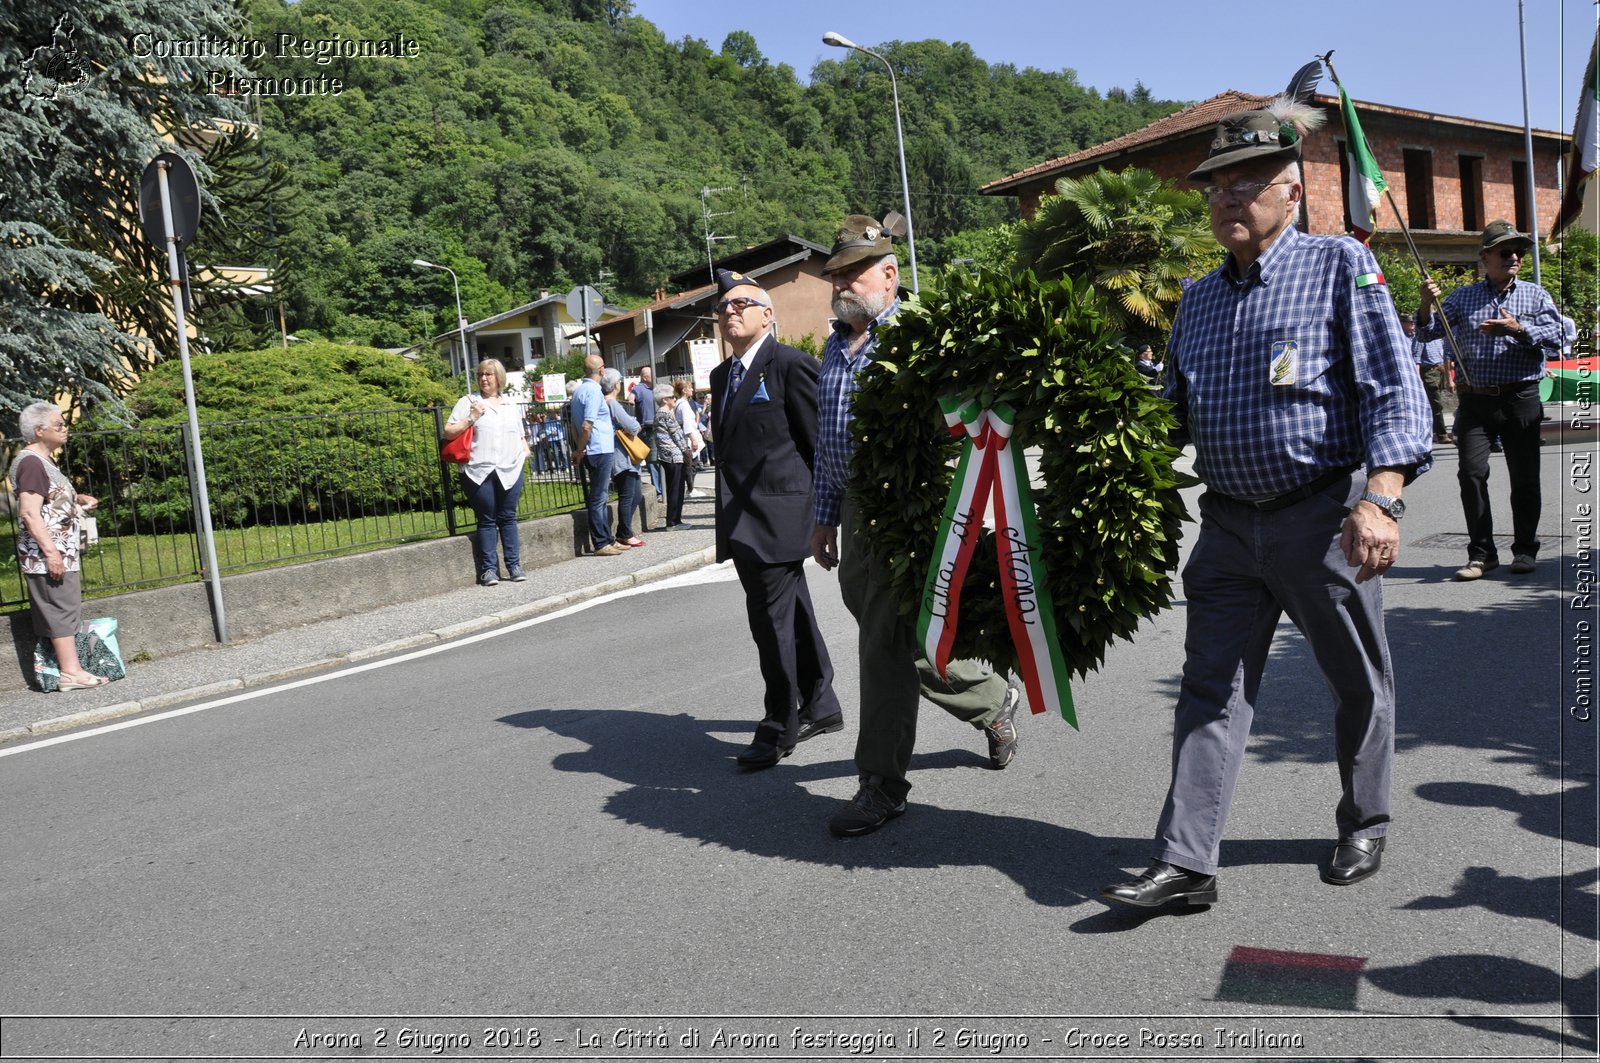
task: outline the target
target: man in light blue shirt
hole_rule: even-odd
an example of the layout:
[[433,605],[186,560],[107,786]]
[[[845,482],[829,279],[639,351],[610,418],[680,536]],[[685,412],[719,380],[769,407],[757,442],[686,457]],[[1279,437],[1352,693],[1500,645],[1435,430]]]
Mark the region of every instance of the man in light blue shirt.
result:
[[605,368],[602,356],[591,354],[584,361],[585,377],[574,390],[571,407],[571,415],[575,430],[575,448],[572,457],[575,466],[580,466],[585,479],[586,506],[592,546],[596,556],[614,556],[625,552],[626,548],[618,544],[610,529],[608,495],[615,444],[615,430],[600,381]]

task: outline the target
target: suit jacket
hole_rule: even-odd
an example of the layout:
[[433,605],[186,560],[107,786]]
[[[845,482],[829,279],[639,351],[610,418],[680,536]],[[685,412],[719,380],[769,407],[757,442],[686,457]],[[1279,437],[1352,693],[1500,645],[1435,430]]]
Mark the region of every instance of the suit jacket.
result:
[[812,472],[817,432],[817,395],[818,363],[799,349],[778,343],[770,332],[760,341],[736,395],[726,394],[732,359],[724,361],[711,372],[712,434],[716,442],[716,542],[718,562],[738,555],[768,563],[796,561],[810,556],[810,536],[813,526]]

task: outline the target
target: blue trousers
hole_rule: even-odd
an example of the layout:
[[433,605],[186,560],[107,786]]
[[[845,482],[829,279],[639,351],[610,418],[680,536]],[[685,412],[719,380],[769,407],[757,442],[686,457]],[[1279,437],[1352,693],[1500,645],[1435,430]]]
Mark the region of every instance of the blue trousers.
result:
[[1260,682],[1278,620],[1286,612],[1308,642],[1334,702],[1334,742],[1342,793],[1334,816],[1339,837],[1375,838],[1388,833],[1394,730],[1394,684],[1382,610],[1381,577],[1359,584],[1339,545],[1342,522],[1365,488],[1365,477],[1355,473],[1313,497],[1274,512],[1262,512],[1209,491],[1200,498],[1201,530],[1182,577],[1187,604],[1186,655],[1174,726],[1171,786],[1157,828],[1155,858],[1210,875],[1218,869],[1220,842],[1244,756]]
[[613,461],[613,453],[585,454],[583,464],[586,480],[586,506],[592,549],[598,550],[614,542],[615,538],[610,529],[608,497]]
[[504,487],[498,475],[490,473],[481,484],[475,484],[462,472],[461,477],[462,487],[477,519],[477,528],[473,535],[474,551],[479,573],[497,571],[502,550],[507,568],[520,565],[520,543],[518,531],[517,510],[526,477],[521,473],[511,488]]

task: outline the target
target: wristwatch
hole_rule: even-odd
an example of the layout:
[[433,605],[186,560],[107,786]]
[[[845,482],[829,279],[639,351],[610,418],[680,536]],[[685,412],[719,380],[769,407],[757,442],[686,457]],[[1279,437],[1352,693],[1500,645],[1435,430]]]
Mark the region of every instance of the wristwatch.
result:
[[1370,491],[1365,491],[1360,499],[1374,505],[1395,521],[1399,522],[1404,516],[1406,509],[1403,499],[1381,495]]

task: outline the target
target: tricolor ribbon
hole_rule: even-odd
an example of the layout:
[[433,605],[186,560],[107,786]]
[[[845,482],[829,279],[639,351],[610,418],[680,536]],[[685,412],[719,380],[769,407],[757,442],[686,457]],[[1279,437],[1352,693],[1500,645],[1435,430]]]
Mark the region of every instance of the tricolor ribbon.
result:
[[940,405],[952,436],[965,439],[924,585],[917,632],[925,654],[942,676],[945,672],[957,628],[961,590],[993,496],[1001,589],[1005,610],[1033,713],[1037,714],[1054,707],[1067,722],[1077,728],[1070,687],[1070,675],[1060,650],[1041,548],[1036,513],[1022,449],[1009,447],[1016,412],[1004,403],[988,410],[974,401],[960,407],[955,399],[941,398]]

